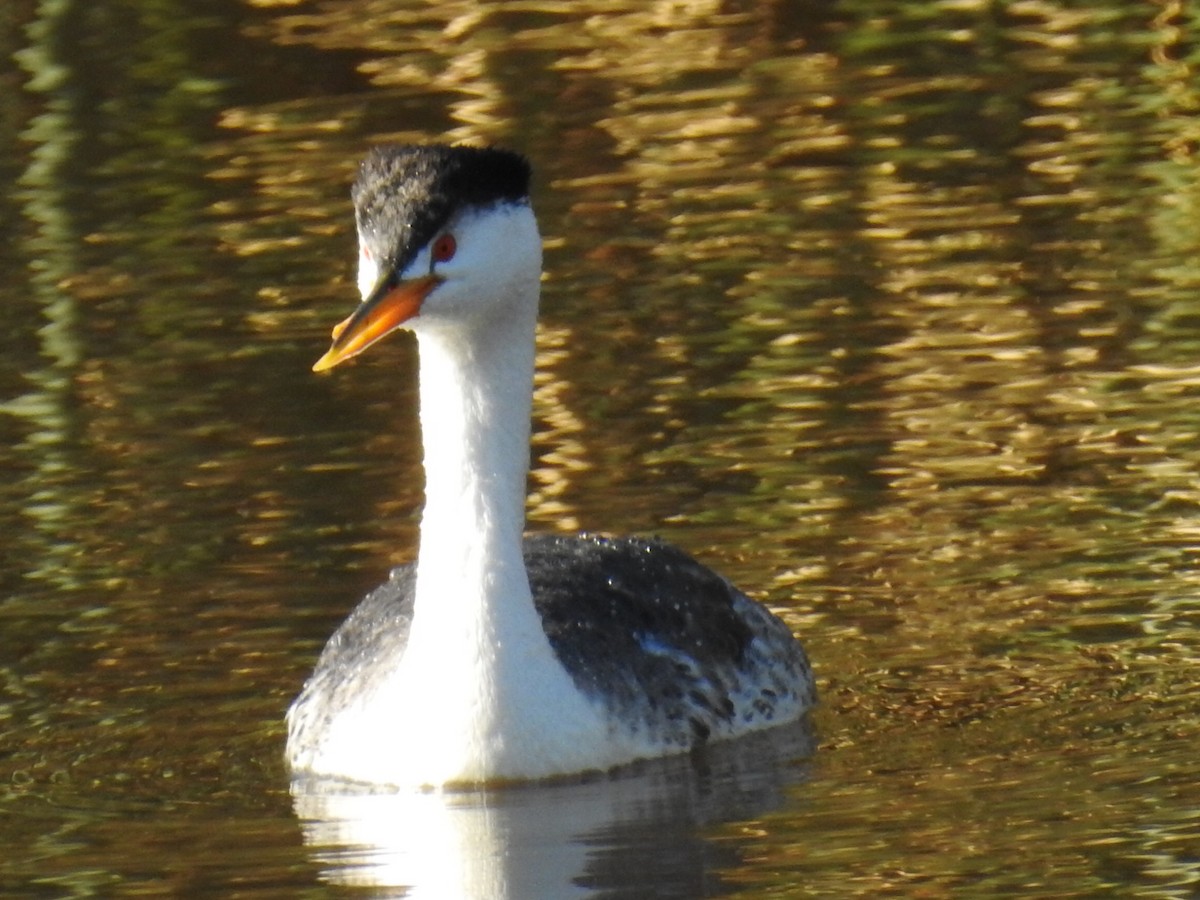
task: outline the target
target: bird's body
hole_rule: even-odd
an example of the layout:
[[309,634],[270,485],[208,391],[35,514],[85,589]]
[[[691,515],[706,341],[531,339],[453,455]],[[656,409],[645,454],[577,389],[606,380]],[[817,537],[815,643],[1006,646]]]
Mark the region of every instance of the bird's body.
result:
[[416,564],[394,571],[390,580],[367,597],[333,636],[288,716],[288,759],[294,770],[378,784],[425,786],[535,779],[601,770],[797,719],[814,701],[811,671],[801,647],[780,619],[680,551],[656,540],[523,536],[536,320],[541,264],[540,239],[528,199],[528,168],[523,159],[506,151],[437,146],[383,148],[368,156],[355,188],[363,305],[336,330],[334,346],[316,368],[327,368],[365,348],[403,323],[417,334],[420,360],[420,418],[425,449],[426,501]]

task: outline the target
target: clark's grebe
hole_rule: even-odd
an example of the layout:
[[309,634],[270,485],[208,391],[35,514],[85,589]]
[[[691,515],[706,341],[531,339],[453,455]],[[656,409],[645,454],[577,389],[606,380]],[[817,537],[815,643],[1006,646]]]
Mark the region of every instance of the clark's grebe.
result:
[[530,168],[522,156],[504,150],[440,145],[379,147],[366,157],[353,190],[360,249],[358,281],[363,303],[335,329],[332,347],[313,368],[328,370],[402,326],[417,334],[426,492],[416,564],[394,569],[389,580],[367,596],[333,635],[288,716],[287,757],[294,771],[394,786],[436,786],[536,779],[607,769],[638,759],[661,756],[799,719],[815,700],[814,682],[805,652],[784,623],[718,575],[665,542],[636,538],[523,536],[541,244],[529,197]]

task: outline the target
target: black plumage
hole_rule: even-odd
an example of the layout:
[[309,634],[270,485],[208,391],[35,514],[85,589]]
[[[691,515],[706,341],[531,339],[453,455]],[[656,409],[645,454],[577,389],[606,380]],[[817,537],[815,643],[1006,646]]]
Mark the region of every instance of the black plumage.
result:
[[505,202],[516,203],[528,198],[531,170],[527,161],[517,153],[490,148],[431,145],[386,145],[373,148],[365,158],[351,192],[359,235],[382,270],[403,271],[417,254],[446,224],[456,210]]

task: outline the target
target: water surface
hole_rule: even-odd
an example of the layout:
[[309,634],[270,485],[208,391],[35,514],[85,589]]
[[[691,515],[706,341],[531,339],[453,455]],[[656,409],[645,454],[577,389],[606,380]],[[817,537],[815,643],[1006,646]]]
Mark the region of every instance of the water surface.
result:
[[[14,4],[0,29],[0,268],[6,321],[0,352],[0,888],[12,895],[338,896],[342,894],[514,896],[1192,896],[1200,884],[1200,362],[1200,192],[1193,18],[1172,4],[740,3],[75,2]],[[401,337],[330,378],[308,372],[354,300],[349,180],[371,142],[436,138],[506,144],[530,155],[547,249],[529,515],[532,529],[662,533],[776,608],[803,638],[821,679],[816,751],[753,748],[586,784],[516,792],[309,803],[282,766],[283,714],[336,622],[394,564],[412,558],[421,491],[412,344]]]

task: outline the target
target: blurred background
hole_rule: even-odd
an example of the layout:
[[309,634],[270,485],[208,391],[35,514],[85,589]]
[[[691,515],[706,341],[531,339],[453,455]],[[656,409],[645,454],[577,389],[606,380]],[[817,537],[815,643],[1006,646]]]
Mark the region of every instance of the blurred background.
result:
[[[1200,889],[1200,118],[1196,18],[1182,2],[683,0],[5,0],[0,19],[0,715],[0,891],[10,896],[433,897],[1192,896]],[[311,810],[293,802],[282,757],[284,713],[334,626],[391,565],[411,560],[422,495],[413,343],[402,336],[326,378],[308,371],[354,303],[355,240],[347,187],[371,143],[437,139],[507,145],[530,156],[546,252],[528,527],[662,534],[775,608],[803,638],[821,679],[815,753],[653,773],[649,780],[427,799],[402,809]],[[433,865],[413,867],[416,838],[446,834]]]

